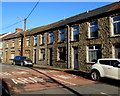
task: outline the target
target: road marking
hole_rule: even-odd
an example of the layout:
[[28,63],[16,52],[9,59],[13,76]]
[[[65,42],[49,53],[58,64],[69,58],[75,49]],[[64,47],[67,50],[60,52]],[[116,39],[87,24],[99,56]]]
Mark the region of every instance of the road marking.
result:
[[76,84],[66,81],[59,79],[55,77],[51,77],[54,78],[56,80],[57,80],[67,83],[71,85],[76,85]]
[[101,92],[100,92],[100,94],[106,95],[109,96],[113,96],[108,94],[107,93]]
[[52,75],[58,77],[65,79],[69,79],[72,78],[72,77],[64,75]]
[[41,82],[45,82],[42,78],[36,77],[30,77],[26,78],[23,78],[11,79],[15,84],[23,84],[34,83]]

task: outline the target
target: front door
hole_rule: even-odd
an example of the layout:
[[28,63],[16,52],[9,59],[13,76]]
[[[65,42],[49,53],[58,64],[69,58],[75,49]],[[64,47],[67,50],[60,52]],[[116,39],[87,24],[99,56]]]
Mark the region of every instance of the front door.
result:
[[78,62],[78,48],[76,46],[74,49],[74,69],[79,69]]
[[36,64],[36,49],[34,49],[33,60],[34,64]]
[[6,51],[6,57],[5,62],[8,62],[8,51]]
[[50,54],[49,52],[50,60],[50,66],[53,66],[52,61],[52,56],[53,58],[52,52],[53,54],[52,49],[51,47],[49,50]]

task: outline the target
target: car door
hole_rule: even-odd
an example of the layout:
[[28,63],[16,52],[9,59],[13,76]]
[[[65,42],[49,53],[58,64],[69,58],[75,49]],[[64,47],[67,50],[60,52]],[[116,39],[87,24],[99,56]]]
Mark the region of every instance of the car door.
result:
[[111,60],[112,69],[111,70],[111,78],[118,79],[119,78],[120,80],[120,68],[118,68],[118,66],[119,62],[116,60]]
[[111,71],[113,67],[114,66],[111,66],[110,60],[101,60],[100,62],[102,69],[103,67],[104,72],[104,76],[107,77],[111,77],[112,71]]

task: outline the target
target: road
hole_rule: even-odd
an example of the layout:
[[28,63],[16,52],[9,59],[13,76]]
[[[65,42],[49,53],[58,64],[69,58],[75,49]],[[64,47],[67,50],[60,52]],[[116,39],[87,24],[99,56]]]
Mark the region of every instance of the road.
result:
[[[83,96],[87,94],[87,95],[94,96],[98,95],[107,96],[120,96],[119,91],[119,86],[118,84],[115,84],[119,81],[113,80],[112,79],[112,84],[108,83],[106,83],[108,81],[105,81],[110,79],[106,79],[106,80],[99,82],[84,78],[80,76],[78,76],[61,71],[48,69],[44,69],[31,67],[26,67],[15,65],[4,64],[0,64],[0,78],[3,78],[4,80],[7,84],[10,90],[11,95],[14,96],[18,95],[20,96],[24,96],[28,95],[28,94],[32,96],[36,95],[39,96],[39,94],[41,94],[45,96],[47,95],[47,96],[52,94],[53,95],[59,94],[60,95],[65,95],[70,96],[68,95],[79,96]],[[114,85],[113,82],[115,82],[115,83]]]

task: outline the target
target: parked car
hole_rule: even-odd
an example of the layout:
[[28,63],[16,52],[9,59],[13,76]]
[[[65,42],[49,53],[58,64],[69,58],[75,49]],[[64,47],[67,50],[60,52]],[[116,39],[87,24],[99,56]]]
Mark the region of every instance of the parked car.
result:
[[32,59],[31,61],[28,57],[22,56],[17,56],[13,59],[13,63],[11,64],[15,65],[18,64],[22,66],[26,65],[33,66]]
[[92,80],[97,81],[102,77],[105,77],[113,79],[120,80],[120,59],[110,58],[105,58],[103,59],[99,59],[98,58],[97,63],[96,63],[91,66],[91,76]]

